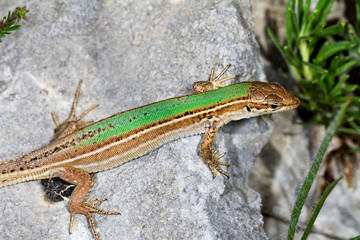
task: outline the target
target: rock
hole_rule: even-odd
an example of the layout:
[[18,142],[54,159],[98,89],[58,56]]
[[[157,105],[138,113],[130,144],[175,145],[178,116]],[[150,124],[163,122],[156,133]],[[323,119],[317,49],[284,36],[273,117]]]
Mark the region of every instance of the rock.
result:
[[[1,159],[6,160],[40,147],[51,141],[54,127],[50,112],[55,111],[61,122],[68,116],[77,84],[80,80],[84,81],[81,92],[78,113],[97,103],[99,107],[89,113],[87,119],[98,120],[119,112],[168,98],[194,93],[191,87],[194,81],[207,80],[213,66],[217,73],[228,64],[233,64],[226,76],[238,75],[237,81],[243,81],[253,70],[258,69],[251,79],[265,81],[255,36],[250,1],[105,1],[69,3],[64,1],[40,2],[31,0],[26,3],[29,10],[27,21],[22,21],[22,29],[5,38],[1,44],[0,55],[0,109]],[[227,153],[223,160],[232,165],[226,170],[230,175],[230,181],[220,176],[213,180],[210,172],[197,153],[201,136],[186,138],[173,142],[145,156],[114,169],[95,174],[95,187],[88,198],[109,198],[99,207],[105,210],[119,211],[122,215],[110,216],[94,214],[95,222],[101,239],[157,239],[266,239],[263,229],[259,195],[247,185],[248,177],[257,155],[273,129],[269,116],[232,123],[222,128],[215,140],[214,149]],[[43,194],[38,180],[0,188],[0,239],[95,239],[86,216],[75,215],[72,235],[68,233],[70,215],[67,209],[67,202],[50,204],[41,199]],[[3,15],[16,7],[12,2],[0,0]]]

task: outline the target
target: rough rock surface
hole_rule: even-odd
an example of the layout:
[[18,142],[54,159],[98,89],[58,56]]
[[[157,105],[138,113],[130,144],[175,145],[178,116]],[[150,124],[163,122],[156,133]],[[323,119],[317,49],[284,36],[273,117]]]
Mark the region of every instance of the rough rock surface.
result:
[[[211,67],[215,66],[218,72],[230,62],[233,66],[226,75],[238,75],[237,81],[241,81],[255,69],[253,79],[265,80],[259,57],[258,47],[253,32],[254,28],[250,1],[107,1],[42,1],[28,0],[16,2],[19,6],[26,5],[29,10],[27,21],[21,22],[23,29],[4,39],[0,46],[0,152],[1,160],[6,160],[47,144],[52,139],[54,126],[49,112],[55,111],[60,120],[64,120],[69,113],[77,83],[83,80],[78,113],[96,103],[101,105],[89,114],[86,119],[100,119],[121,111],[164,99],[193,93],[191,86],[194,81],[208,79]],[[110,199],[101,205],[101,209],[122,212],[116,216],[94,215],[101,239],[160,239],[265,239],[260,208],[260,196],[246,184],[257,154],[268,139],[273,127],[269,118],[265,117],[231,123],[223,128],[217,135],[214,148],[227,153],[224,159],[232,165],[227,169],[231,180],[219,176],[214,180],[197,153],[201,135],[178,140],[134,161],[129,162],[118,168],[95,174],[95,186],[89,197]],[[0,188],[0,239],[94,239],[89,223],[84,216],[76,215],[72,235],[68,233],[70,216],[66,202],[51,204],[45,202],[39,182],[34,181]],[[2,15],[16,7],[12,1],[0,0]]]

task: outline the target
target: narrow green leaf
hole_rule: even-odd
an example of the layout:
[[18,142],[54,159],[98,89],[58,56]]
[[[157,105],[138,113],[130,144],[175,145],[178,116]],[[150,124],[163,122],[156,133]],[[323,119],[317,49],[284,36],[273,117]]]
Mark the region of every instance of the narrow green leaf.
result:
[[347,41],[340,41],[332,43],[327,42],[323,44],[323,45],[320,49],[314,61],[315,64],[320,63],[327,59],[333,55],[341,51],[350,49],[355,47],[356,45],[356,43],[351,43]]
[[313,31],[315,22],[317,21],[317,16],[319,13],[319,11],[315,9],[314,12],[313,12],[307,17],[307,21],[308,20],[304,26],[305,27],[304,30],[303,34],[305,35],[309,35],[311,31],[312,32]]
[[358,101],[357,97],[355,96],[339,96],[341,97],[337,97],[336,100],[340,102],[340,101],[343,102],[349,100],[349,99],[353,101]]
[[344,92],[351,92],[355,91],[358,87],[357,85],[347,85],[342,88],[340,89]]
[[312,165],[309,170],[309,171],[299,192],[293,209],[290,221],[288,232],[288,240],[293,240],[294,238],[297,222],[298,224],[299,217],[306,198],[310,190],[312,184],[315,178],[325,152],[331,140],[335,134],[340,125],[343,118],[345,114],[346,110],[350,103],[350,101],[346,101],[342,106],[337,113],[334,119],[326,131],[325,137],[324,137],[316,154]]
[[287,46],[286,46],[282,49],[284,49],[285,60],[286,60],[289,65],[290,66],[292,66],[300,69],[297,70],[301,71],[301,62],[300,62],[298,57],[294,56],[292,52],[291,52]]
[[347,25],[343,22],[339,24],[338,24],[323,28],[323,25],[313,30],[310,35],[317,38],[324,38],[328,36],[335,35],[343,34],[345,31],[345,26]]
[[315,71],[321,74],[325,74],[328,73],[328,70],[325,69],[318,65],[307,62],[303,62],[301,63],[309,67]]
[[273,33],[269,27],[267,30],[269,36],[282,56],[284,60],[285,60],[294,76],[296,79],[300,79],[301,77],[301,76],[298,70],[300,63],[299,63],[297,58],[293,57],[286,47],[283,48],[278,41]]
[[353,67],[355,66],[359,66],[359,61],[355,60],[351,60],[353,61],[349,61],[345,63],[340,66],[338,66],[337,71],[336,69],[335,75],[338,76],[343,73],[347,72],[349,70]]
[[291,4],[290,7],[291,5],[291,10],[292,8],[295,12],[296,0],[290,0],[289,3]]
[[344,75],[346,76],[342,77],[332,90],[331,89],[330,95],[333,96],[338,95],[340,90],[342,86],[346,81],[349,77],[349,75]]
[[285,53],[281,45],[278,41],[276,37],[270,28],[267,28],[267,32],[270,38],[273,42],[278,50],[280,52],[284,59],[286,59],[285,57]]
[[286,11],[285,15],[286,19],[286,40],[289,45],[292,41],[292,36],[293,36],[292,32],[293,28],[292,30],[293,25],[292,20],[292,14],[293,12],[290,1],[288,1],[286,5]]
[[352,121],[348,121],[348,122],[351,126],[352,127],[359,133],[360,133],[360,126],[356,124],[356,123]]
[[340,128],[339,131],[341,131],[341,132],[350,134],[359,135],[360,133],[360,132],[354,129],[350,128]]
[[334,2],[334,0],[319,0],[318,4],[317,5],[314,10],[315,11],[313,12],[318,11],[317,21],[315,23],[314,28],[316,28],[326,23],[326,21],[327,17],[330,12],[332,6]]
[[[332,3],[333,5],[334,0],[319,0],[314,10],[308,17],[308,21],[306,25],[306,29],[305,29],[304,33],[309,34],[315,29],[319,28],[320,26],[325,24],[326,22],[326,18],[330,10]],[[330,9],[329,7],[330,5]]]
[[327,79],[327,84],[329,88],[332,88],[335,83],[335,81],[334,83],[336,77],[335,73],[339,66],[340,65],[346,63],[347,59],[348,61],[347,57],[340,57],[337,55],[336,55],[331,59],[330,66],[328,67],[329,75],[328,73],[329,77]]
[[[288,11],[290,12],[290,16],[291,20],[289,21],[291,21],[292,31],[293,32],[292,35],[296,42],[298,42],[299,36],[299,27],[296,13],[295,12],[291,10],[292,11]],[[288,21],[288,19],[285,20]]]
[[348,40],[352,42],[357,42],[359,45],[360,41],[360,40],[358,36],[356,31],[352,25],[348,23],[347,26],[348,29],[347,34]]
[[302,240],[306,240],[316,219],[326,199],[336,185],[343,177],[344,176],[340,176],[340,177],[329,185],[321,197],[310,219],[305,230],[301,239]]
[[[326,84],[326,80],[329,76],[326,74],[322,74],[320,78],[315,80],[315,81],[322,91],[323,95],[326,97],[328,94],[327,88],[325,82]],[[327,99],[321,98],[317,100],[320,104],[322,100],[326,101],[324,103],[328,102],[327,101]]]
[[12,26],[6,29],[10,32],[11,31],[13,31],[17,30],[21,28],[21,25],[16,25]]
[[330,98],[331,100],[330,93],[332,91],[333,87],[335,84],[335,80],[336,76],[332,73],[330,72],[327,76],[325,80],[326,90],[327,90],[326,93],[326,98]]
[[310,36],[308,43],[308,47],[310,52],[313,53],[315,48],[317,44],[319,39],[311,37]]
[[298,23],[301,27],[302,18],[304,13],[303,4],[303,0],[298,0],[298,9],[297,14],[299,20]]

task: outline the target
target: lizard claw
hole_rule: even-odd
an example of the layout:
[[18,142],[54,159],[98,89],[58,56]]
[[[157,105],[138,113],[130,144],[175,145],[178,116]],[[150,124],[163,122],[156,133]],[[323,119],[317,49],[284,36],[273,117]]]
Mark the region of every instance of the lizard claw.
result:
[[229,178],[229,175],[223,170],[219,167],[219,165],[226,166],[230,166],[230,164],[229,163],[219,162],[218,160],[227,154],[225,153],[223,153],[216,157],[215,156],[216,152],[217,154],[217,150],[215,150],[212,154],[210,159],[207,162],[206,160],[207,165],[209,168],[213,176],[213,178],[215,178],[218,172],[223,175]]
[[229,63],[226,68],[222,70],[222,71],[219,75],[214,78],[214,74],[215,68],[212,68],[211,71],[210,77],[208,81],[202,81],[194,82],[193,85],[193,89],[194,89],[196,93],[200,93],[225,87],[226,86],[222,84],[223,82],[232,79],[233,79],[237,76],[233,76],[224,78],[221,79],[221,78],[225,73],[231,65]]
[[71,209],[71,216],[70,227],[69,231],[71,234],[74,216],[77,212],[78,213],[84,214],[88,216],[93,230],[95,235],[96,239],[99,240],[99,238],[96,230],[94,221],[92,216],[92,212],[94,212],[107,215],[118,215],[121,213],[115,212],[111,212],[102,210],[95,208],[97,207],[103,202],[107,200],[106,198],[98,199],[94,198],[87,202],[88,203],[83,202],[76,206],[76,209]]
[[66,121],[64,121],[61,125],[59,122],[55,114],[55,112],[51,112],[52,117],[54,122],[56,126],[54,132],[57,138],[61,138],[74,132],[81,130],[85,124],[92,122],[92,120],[88,120],[80,122],[79,122],[85,115],[98,106],[99,105],[94,105],[85,111],[78,117],[77,118],[75,112],[80,92],[80,88],[82,83],[82,81],[80,81],[77,88],[75,96],[70,114]]

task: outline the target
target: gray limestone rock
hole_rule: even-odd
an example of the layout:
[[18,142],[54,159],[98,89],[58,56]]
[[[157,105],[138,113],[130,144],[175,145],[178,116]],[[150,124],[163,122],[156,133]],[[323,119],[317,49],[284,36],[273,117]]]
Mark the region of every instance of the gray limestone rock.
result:
[[[100,119],[122,111],[172,97],[194,93],[191,87],[193,82],[208,79],[211,67],[216,67],[217,73],[229,63],[233,65],[226,76],[239,75],[234,81],[242,81],[256,68],[253,79],[265,80],[256,43],[250,1],[174,1],[48,1],[29,0],[17,2],[30,10],[27,21],[21,22],[23,28],[4,39],[0,46],[0,160],[6,160],[45,145],[52,140],[54,126],[49,112],[55,111],[60,120],[64,120],[69,113],[77,83],[83,80],[78,113],[97,103],[99,107],[88,114],[87,119]],[[197,153],[201,135],[177,140],[138,159],[111,170],[94,175],[95,185],[89,197],[108,198],[99,208],[118,212],[122,215],[110,216],[93,214],[101,239],[266,239],[260,208],[260,196],[246,184],[256,157],[267,140],[273,128],[269,117],[262,117],[232,123],[225,126],[217,135],[214,148],[227,153],[224,160],[232,165],[227,170],[230,175],[230,180],[218,176],[215,180]],[[34,181],[0,188],[0,239],[95,239],[86,216],[76,215],[72,235],[68,233],[70,216],[66,201],[54,204],[45,203],[39,181]],[[13,2],[0,0],[2,16],[16,7]]]

